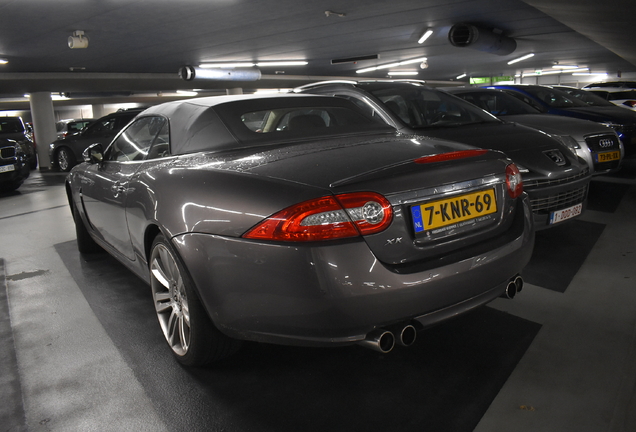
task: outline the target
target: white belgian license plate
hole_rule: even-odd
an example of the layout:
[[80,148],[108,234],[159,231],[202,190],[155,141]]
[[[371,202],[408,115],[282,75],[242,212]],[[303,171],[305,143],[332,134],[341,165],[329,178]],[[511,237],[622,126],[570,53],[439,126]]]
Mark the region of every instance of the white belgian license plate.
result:
[[577,204],[577,205],[561,210],[555,211],[550,214],[549,224],[554,224],[571,218],[580,215],[582,212],[582,204]]
[[4,166],[0,166],[0,173],[13,171],[15,170],[15,166],[13,165],[6,165]]

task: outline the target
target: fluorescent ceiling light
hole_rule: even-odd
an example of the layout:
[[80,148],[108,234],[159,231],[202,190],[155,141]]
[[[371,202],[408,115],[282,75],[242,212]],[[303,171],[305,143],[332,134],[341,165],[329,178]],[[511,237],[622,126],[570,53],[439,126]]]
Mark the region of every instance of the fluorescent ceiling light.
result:
[[530,54],[525,55],[516,59],[512,60],[506,63],[509,65],[525,60],[530,58],[534,56],[534,53],[530,53]]
[[269,66],[303,66],[308,64],[308,62],[306,61],[273,61],[269,62],[265,61],[267,62],[260,62],[256,63],[256,66],[264,67]]
[[265,61],[263,62],[258,62],[254,63],[248,62],[220,63],[202,63],[198,66],[201,68],[243,68],[256,67],[265,67],[288,66],[303,66],[309,63],[306,61]]
[[418,75],[419,72],[415,71],[393,71],[395,72],[390,71],[389,73],[388,71],[388,75],[393,76],[411,76]]
[[553,65],[552,68],[557,69],[574,69],[578,68],[578,65],[565,65],[555,64],[557,65]]
[[361,69],[355,72],[358,73],[364,73],[373,71],[381,69],[396,67],[409,64],[426,62],[427,58],[425,56],[420,58],[414,59],[383,65],[372,67]]
[[586,73],[582,72],[578,72],[576,73],[572,73],[573,76],[593,76],[604,77],[608,77],[608,74],[606,73],[596,73],[588,72]]
[[418,44],[422,44],[424,42],[433,34],[433,30],[429,28],[426,31],[420,38],[418,41]]
[[3,64],[8,64],[8,60],[4,58],[0,58],[0,64],[5,65]]
[[195,91],[177,90],[176,93],[182,96],[197,96],[198,94],[199,93]]
[[465,74],[462,74],[456,77],[456,79],[461,79],[466,77],[468,75],[464,73]]

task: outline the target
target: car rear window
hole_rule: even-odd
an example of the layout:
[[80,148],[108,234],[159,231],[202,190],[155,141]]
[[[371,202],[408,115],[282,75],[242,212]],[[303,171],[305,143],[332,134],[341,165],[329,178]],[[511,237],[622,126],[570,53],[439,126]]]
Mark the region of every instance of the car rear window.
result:
[[374,124],[364,115],[347,108],[337,107],[309,107],[303,108],[289,107],[263,110],[241,114],[241,120],[244,126],[253,132],[260,133],[295,132],[304,132],[308,134],[313,134],[317,132],[332,132],[353,127]]

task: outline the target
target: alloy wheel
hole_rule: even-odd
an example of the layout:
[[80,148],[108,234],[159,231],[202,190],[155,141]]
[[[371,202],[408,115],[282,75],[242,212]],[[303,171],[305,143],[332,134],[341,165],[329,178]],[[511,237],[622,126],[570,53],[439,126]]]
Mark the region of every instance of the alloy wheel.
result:
[[60,149],[57,154],[57,158],[58,166],[61,171],[68,171],[68,170],[70,166],[70,157],[68,151],[65,149]]
[[191,326],[189,305],[184,282],[174,257],[164,244],[158,243],[153,250],[151,257],[151,287],[157,316],[165,338],[175,354],[182,356],[186,354],[190,346]]

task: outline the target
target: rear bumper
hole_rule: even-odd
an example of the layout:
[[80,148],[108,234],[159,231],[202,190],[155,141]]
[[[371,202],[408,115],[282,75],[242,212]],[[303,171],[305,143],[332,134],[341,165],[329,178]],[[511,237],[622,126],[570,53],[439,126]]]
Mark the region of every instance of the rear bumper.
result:
[[322,346],[354,343],[363,340],[368,333],[376,328],[414,319],[423,327],[459,314],[490,301],[503,293],[510,278],[520,272],[530,259],[534,241],[534,233],[528,200],[524,197],[521,231],[513,240],[496,248],[456,261],[442,257],[428,264],[425,271],[399,273],[379,262],[362,239],[325,244],[273,244],[202,234],[184,234],[173,239],[173,243],[184,263],[212,320],[221,331],[234,338],[292,345]]

